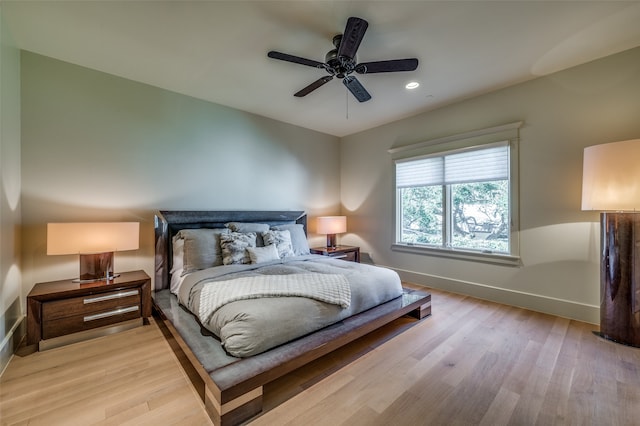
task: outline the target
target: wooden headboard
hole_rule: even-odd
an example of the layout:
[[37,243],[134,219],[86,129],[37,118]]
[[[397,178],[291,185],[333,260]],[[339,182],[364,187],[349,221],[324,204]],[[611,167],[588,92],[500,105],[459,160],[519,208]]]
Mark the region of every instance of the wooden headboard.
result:
[[170,287],[170,272],[172,265],[172,238],[179,231],[183,229],[206,228],[224,228],[227,222],[267,223],[271,226],[295,223],[302,224],[306,235],[307,231],[307,215],[302,211],[158,211],[155,216],[155,291]]

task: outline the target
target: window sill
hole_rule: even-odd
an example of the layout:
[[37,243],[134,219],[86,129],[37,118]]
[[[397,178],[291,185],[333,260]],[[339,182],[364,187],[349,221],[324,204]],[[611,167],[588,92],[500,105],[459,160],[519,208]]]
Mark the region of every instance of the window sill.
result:
[[448,249],[421,245],[401,244],[392,244],[391,249],[395,251],[423,255],[429,256],[450,258],[460,260],[471,261],[508,266],[521,266],[520,257],[511,255],[494,253],[489,253],[470,251]]

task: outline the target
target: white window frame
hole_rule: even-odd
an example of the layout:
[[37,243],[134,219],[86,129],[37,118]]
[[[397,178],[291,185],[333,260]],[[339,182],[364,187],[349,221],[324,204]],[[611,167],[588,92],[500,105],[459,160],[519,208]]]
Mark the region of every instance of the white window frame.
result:
[[[520,264],[519,251],[519,187],[518,158],[519,140],[518,129],[522,126],[522,121],[506,125],[450,136],[416,144],[390,149],[389,153],[393,154],[393,170],[394,211],[395,241],[391,248],[395,251],[432,256],[437,256],[515,266]],[[509,149],[509,202],[510,224],[509,253],[500,253],[486,252],[449,247],[445,245],[439,246],[405,243],[400,242],[401,232],[401,205],[400,192],[397,188],[395,164],[399,161],[405,161],[433,156],[443,156],[447,154],[473,149],[488,147],[493,144],[507,142]],[[451,212],[447,211],[443,218],[443,232],[451,233],[450,216]],[[451,241],[444,234],[445,241]],[[449,190],[449,185],[445,185],[445,190]]]

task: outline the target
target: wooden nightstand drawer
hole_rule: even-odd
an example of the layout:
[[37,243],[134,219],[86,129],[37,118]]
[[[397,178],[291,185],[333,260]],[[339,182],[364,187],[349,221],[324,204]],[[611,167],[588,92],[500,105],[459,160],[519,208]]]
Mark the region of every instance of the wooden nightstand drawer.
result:
[[46,321],[77,315],[100,312],[120,307],[136,305],[140,305],[140,295],[138,289],[126,289],[118,291],[104,293],[100,293],[86,296],[43,303],[42,308],[43,319]]
[[139,318],[141,315],[139,305],[134,305],[119,307],[108,310],[65,317],[53,320],[47,320],[43,323],[42,338],[48,339],[90,329],[118,323],[122,321]]

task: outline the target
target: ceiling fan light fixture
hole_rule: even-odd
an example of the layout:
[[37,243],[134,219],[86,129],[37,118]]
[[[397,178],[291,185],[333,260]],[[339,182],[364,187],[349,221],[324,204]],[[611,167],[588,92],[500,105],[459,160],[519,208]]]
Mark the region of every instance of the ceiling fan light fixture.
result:
[[413,81],[408,83],[405,86],[406,89],[411,90],[418,88],[420,86],[419,82]]

